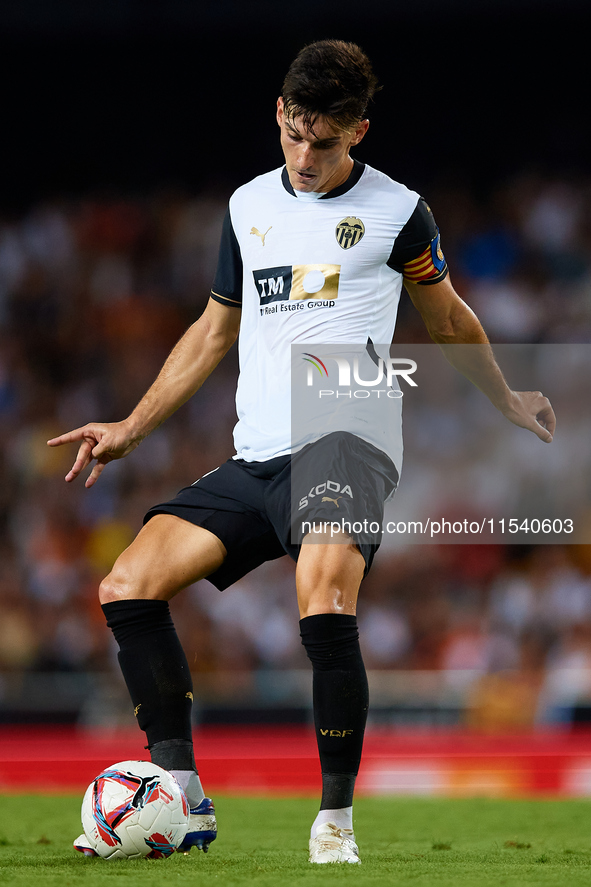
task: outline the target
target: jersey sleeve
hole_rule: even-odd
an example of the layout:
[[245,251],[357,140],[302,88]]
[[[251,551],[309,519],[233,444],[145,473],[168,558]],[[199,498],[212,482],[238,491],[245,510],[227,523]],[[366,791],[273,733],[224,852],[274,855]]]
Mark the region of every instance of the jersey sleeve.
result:
[[232,307],[241,307],[242,301],[243,267],[240,249],[233,227],[229,207],[223,222],[217,268],[211,292],[211,298],[225,305]]
[[441,282],[448,274],[448,269],[440,244],[440,235],[431,210],[422,196],[418,201],[416,208],[395,240],[392,251],[387,263],[389,267],[402,273],[405,281],[425,285],[430,285]]

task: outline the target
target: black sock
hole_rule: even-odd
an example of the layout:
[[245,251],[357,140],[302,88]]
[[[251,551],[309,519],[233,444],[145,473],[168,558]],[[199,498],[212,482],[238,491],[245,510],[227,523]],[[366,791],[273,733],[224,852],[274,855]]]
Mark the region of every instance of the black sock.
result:
[[366,674],[359,646],[356,616],[337,614],[321,614],[307,617],[299,621],[302,641],[313,667],[313,698],[315,726],[322,773],[323,790],[320,809],[338,809],[351,806],[355,781],[360,762],[368,707],[368,687]]
[[145,731],[153,761],[166,769],[195,769],[192,745],[191,714],[193,697],[191,676],[187,660],[176,633],[167,601],[153,600],[123,600],[104,604],[102,608],[120,648],[118,658],[140,728]]

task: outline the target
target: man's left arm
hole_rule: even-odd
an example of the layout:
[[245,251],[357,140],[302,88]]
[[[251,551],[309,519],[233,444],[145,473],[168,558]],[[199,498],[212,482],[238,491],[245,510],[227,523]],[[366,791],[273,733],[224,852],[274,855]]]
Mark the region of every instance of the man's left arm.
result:
[[[413,303],[419,312],[433,341],[441,345],[445,356],[452,365],[488,396],[494,406],[514,424],[532,431],[543,441],[548,443],[552,441],[556,423],[555,415],[549,400],[540,392],[514,391],[509,388],[497,363],[485,332],[476,315],[455,291],[448,276],[439,282],[426,285],[405,280],[405,286]],[[452,347],[461,345],[473,347]]]

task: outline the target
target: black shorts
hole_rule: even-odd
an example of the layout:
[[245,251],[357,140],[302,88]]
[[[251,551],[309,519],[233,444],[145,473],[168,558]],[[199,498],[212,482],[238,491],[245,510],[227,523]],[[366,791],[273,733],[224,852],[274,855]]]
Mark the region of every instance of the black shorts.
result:
[[347,432],[334,432],[307,446],[294,455],[280,456],[264,462],[249,462],[232,458],[179,493],[173,500],[153,507],[145,514],[144,523],[157,514],[173,514],[210,531],[221,540],[228,553],[221,567],[207,578],[220,590],[227,588],[262,563],[288,554],[297,562],[303,536],[309,535],[311,542],[320,530],[332,527],[353,538],[365,560],[367,573],[381,541],[384,502],[397,486],[398,474],[391,460],[382,452],[367,442]]

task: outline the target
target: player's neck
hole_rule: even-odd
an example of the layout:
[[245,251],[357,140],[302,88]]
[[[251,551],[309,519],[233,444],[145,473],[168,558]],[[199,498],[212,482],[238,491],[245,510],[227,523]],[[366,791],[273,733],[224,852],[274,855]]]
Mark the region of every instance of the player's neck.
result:
[[328,193],[346,183],[352,173],[354,166],[353,158],[348,154],[342,166],[342,168],[336,171],[333,178],[329,179],[322,187],[323,193]]
[[354,162],[353,158],[347,155],[342,164],[334,172],[331,177],[320,185],[317,189],[310,191],[297,188],[289,175],[291,186],[295,195],[305,199],[314,200],[326,195],[330,195],[330,192],[340,187],[346,183],[352,174],[354,167]]

